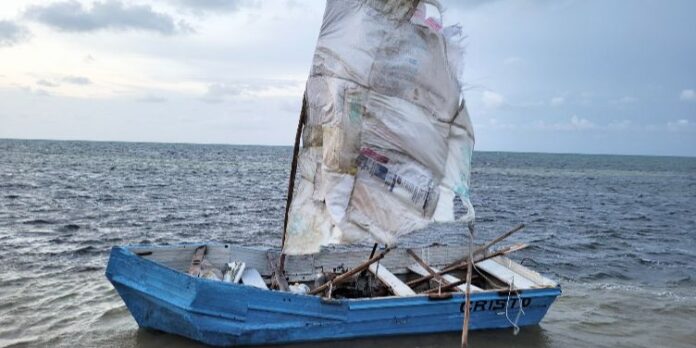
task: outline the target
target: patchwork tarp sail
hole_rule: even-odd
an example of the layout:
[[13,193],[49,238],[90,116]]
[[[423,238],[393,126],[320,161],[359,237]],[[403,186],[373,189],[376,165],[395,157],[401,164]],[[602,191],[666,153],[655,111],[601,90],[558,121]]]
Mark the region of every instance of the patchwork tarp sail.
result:
[[428,8],[441,8],[435,0],[328,0],[310,75],[306,88],[306,116],[298,162],[297,187],[291,204],[283,252],[290,255],[316,253],[322,245],[351,243],[367,240],[393,245],[400,236],[425,227],[432,221],[454,221],[454,198],[460,198],[467,210],[463,220],[470,221],[475,217],[469,197],[470,161],[474,143],[473,129],[461,93],[460,75],[463,55],[461,28],[457,26],[442,27],[440,19],[429,16]]

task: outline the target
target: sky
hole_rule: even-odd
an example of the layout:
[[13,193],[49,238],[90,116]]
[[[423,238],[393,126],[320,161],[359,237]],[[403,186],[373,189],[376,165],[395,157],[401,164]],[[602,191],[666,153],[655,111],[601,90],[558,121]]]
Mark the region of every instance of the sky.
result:
[[[324,0],[30,0],[14,1],[0,1],[0,138],[288,145],[293,142],[302,96],[324,10]],[[501,151],[663,155],[696,156],[696,4],[693,0],[442,0],[445,10],[442,14],[446,26],[459,23],[467,37],[463,89],[476,134],[476,150]]]

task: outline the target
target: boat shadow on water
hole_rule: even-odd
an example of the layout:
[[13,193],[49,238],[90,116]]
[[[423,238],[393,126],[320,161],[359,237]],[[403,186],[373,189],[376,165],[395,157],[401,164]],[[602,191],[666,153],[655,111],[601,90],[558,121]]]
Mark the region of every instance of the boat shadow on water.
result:
[[[460,333],[443,333],[441,334],[426,334],[339,340],[335,341],[313,342],[279,345],[255,346],[259,347],[311,348],[351,348],[355,347],[368,348],[386,348],[409,347],[429,348],[442,347],[459,347],[461,338]],[[545,330],[542,326],[523,327],[518,334],[514,335],[511,329],[487,330],[472,331],[469,335],[469,346],[490,348],[501,347],[551,347],[550,339]],[[155,330],[139,328],[135,337],[135,347],[147,348],[158,347],[170,347],[175,348],[182,347],[211,347],[187,338]]]

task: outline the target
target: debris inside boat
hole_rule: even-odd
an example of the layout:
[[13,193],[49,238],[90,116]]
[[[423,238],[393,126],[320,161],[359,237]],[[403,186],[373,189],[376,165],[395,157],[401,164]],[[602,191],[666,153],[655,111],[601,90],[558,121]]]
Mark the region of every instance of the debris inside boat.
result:
[[[412,249],[396,250],[386,247],[375,256],[377,244],[368,258],[360,263],[361,252],[346,252],[334,254],[345,261],[338,264],[323,264],[320,260],[311,278],[305,272],[316,264],[305,259],[303,264],[297,264],[298,269],[288,268],[285,275],[286,283],[294,283],[286,288],[273,282],[276,264],[267,262],[275,259],[269,256],[263,265],[255,264],[255,268],[246,268],[246,261],[239,259],[232,253],[221,260],[208,254],[209,250],[214,253],[215,246],[202,245],[195,248],[187,273],[192,276],[201,278],[251,286],[266,290],[280,290],[298,294],[320,295],[325,299],[344,299],[392,296],[414,296],[418,294],[435,294],[442,297],[451,296],[451,292],[466,291],[466,282],[462,280],[468,264],[468,259],[464,257],[445,263],[446,258],[435,258],[436,264],[432,266],[421,257],[426,254],[428,259],[435,253],[439,253],[448,249],[435,245],[419,249],[419,253]],[[471,287],[472,292],[480,292],[488,290],[518,290],[535,288],[541,285],[528,278],[540,280],[541,276],[508,259],[504,255],[526,248],[528,244],[517,244],[489,252],[485,245],[475,250],[474,271]],[[138,255],[161,262],[171,267],[167,260],[157,258],[154,251],[138,251]],[[390,252],[392,256],[385,262],[381,262]],[[549,281],[541,281],[544,285],[555,284]],[[219,268],[212,262],[223,262]],[[225,249],[231,250],[229,245],[225,245]],[[399,271],[393,273],[390,268]],[[513,230],[520,230],[521,226]],[[437,268],[442,266],[442,271]]]

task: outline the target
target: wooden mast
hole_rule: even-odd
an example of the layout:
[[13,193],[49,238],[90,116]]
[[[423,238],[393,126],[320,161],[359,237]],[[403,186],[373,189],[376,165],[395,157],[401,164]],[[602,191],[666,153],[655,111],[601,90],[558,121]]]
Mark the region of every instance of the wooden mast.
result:
[[300,115],[296,132],[289,179],[287,197],[285,211],[283,233],[281,243],[281,253],[278,267],[277,268],[278,276],[284,274],[285,255],[283,251],[285,245],[289,215],[290,206],[293,197],[296,172],[301,138],[304,126],[306,122],[307,114],[307,107],[306,92],[304,92]]
[[469,327],[470,323],[471,309],[471,298],[470,300],[471,292],[471,284],[473,260],[474,229],[474,225],[473,221],[468,224],[469,235],[468,262],[467,266],[466,285],[466,293],[464,313],[464,319],[461,340],[461,348],[469,348],[468,339]]

